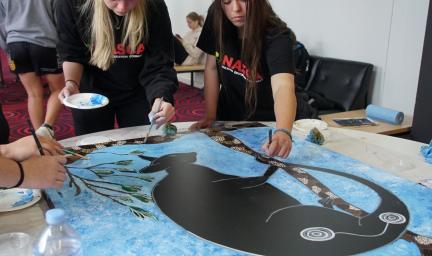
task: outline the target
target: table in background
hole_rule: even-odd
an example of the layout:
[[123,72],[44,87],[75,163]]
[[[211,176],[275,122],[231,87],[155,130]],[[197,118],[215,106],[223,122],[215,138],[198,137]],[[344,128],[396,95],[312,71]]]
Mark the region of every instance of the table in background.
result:
[[343,126],[339,125],[332,120],[338,118],[365,118],[366,114],[364,109],[360,110],[356,110],[336,113],[323,115],[318,116],[324,121],[327,122],[329,126],[341,128],[341,127],[354,130],[367,132],[381,134],[389,135],[393,135],[405,133],[410,132],[412,124],[412,118],[408,116],[405,116],[404,121],[399,125],[394,125],[387,123],[373,120],[378,124],[375,126]]
[[203,72],[205,68],[205,65],[177,65],[174,67],[177,73],[190,73],[191,75],[190,81],[191,85],[191,87],[194,87],[194,73],[197,72]]
[[[343,129],[330,127],[325,133],[327,138],[324,147],[334,151],[366,163],[374,167],[383,169],[390,173],[415,182],[425,179],[432,179],[432,166],[426,163],[423,157],[419,152],[420,146],[425,145],[421,143],[389,136],[347,129]],[[38,203],[30,207],[17,211],[5,213],[0,213],[0,234],[10,232],[25,232],[35,238],[45,225],[44,218],[44,212],[49,208],[43,198]],[[144,137],[148,128],[147,126],[138,126],[101,132],[75,137],[60,142],[66,147],[74,146],[83,139],[90,136],[104,136],[110,140],[120,140],[140,137]],[[175,123],[179,133],[185,133],[192,122],[185,123]],[[160,129],[157,131],[153,131],[152,135],[160,134]],[[293,132],[294,136],[302,136],[294,130]],[[267,125],[274,126],[274,123],[266,123]]]

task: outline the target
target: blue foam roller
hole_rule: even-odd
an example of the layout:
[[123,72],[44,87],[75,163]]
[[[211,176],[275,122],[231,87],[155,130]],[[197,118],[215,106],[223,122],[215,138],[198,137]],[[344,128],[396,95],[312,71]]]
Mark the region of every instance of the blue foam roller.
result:
[[404,114],[403,112],[371,104],[367,106],[366,110],[366,114],[369,118],[386,122],[391,124],[398,125],[402,123],[404,118]]

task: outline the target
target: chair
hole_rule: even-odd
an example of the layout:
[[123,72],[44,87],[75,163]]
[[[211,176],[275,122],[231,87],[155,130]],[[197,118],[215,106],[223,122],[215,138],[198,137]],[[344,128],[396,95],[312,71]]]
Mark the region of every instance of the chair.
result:
[[330,113],[365,108],[367,104],[367,93],[369,88],[373,66],[372,64],[331,58],[312,56],[311,59],[311,69],[309,78],[306,87],[306,91],[318,94],[337,105],[337,109],[318,109],[319,114]]

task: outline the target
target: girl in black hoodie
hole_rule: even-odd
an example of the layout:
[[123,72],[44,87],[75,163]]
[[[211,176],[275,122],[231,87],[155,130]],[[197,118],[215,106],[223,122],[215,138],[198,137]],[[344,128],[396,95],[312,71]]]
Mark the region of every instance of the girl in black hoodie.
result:
[[[127,127],[148,124],[149,120],[147,116],[151,110],[154,115],[154,120],[158,126],[170,120],[175,112],[173,105],[173,95],[178,86],[176,73],[173,67],[173,39],[169,15],[164,1],[158,0],[59,0],[56,13],[58,22],[59,40],[58,50],[63,63],[65,78],[65,88],[59,95],[60,101],[70,95],[81,92],[93,92],[107,96],[111,103],[103,108],[91,110],[72,110],[75,127],[75,131],[77,135],[112,129],[116,119],[119,127]],[[163,101],[159,110],[158,107],[163,96]]]

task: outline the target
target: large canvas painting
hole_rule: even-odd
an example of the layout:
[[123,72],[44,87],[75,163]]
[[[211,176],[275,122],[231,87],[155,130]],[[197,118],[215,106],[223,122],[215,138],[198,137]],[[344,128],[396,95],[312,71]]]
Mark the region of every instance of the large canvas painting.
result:
[[145,145],[142,139],[122,141],[72,148],[81,154],[85,154],[87,159],[77,159],[68,164],[69,181],[62,190],[46,190],[47,196],[53,207],[65,208],[69,222],[82,236],[84,255],[353,255],[432,255],[432,190],[409,181],[399,178],[355,160],[302,140],[295,139],[290,157],[286,159],[270,158],[264,155],[260,148],[270,128],[256,125],[256,127],[220,128],[168,137],[150,137]]

